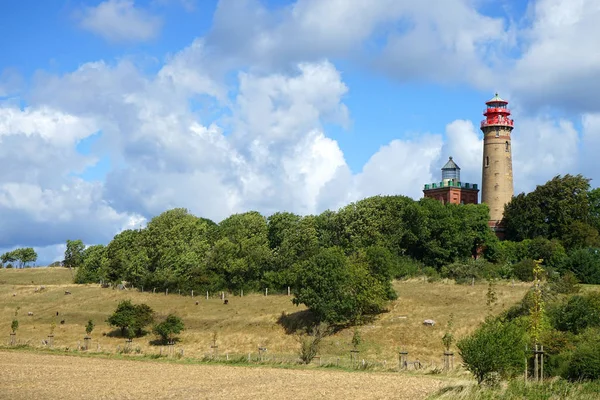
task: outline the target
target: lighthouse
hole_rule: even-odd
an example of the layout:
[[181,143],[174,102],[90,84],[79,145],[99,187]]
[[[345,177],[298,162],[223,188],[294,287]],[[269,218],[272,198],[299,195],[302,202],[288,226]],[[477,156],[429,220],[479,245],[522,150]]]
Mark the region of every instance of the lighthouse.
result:
[[512,161],[511,134],[515,122],[509,118],[511,113],[507,106],[509,101],[501,99],[497,93],[492,99],[486,102],[487,107],[482,114],[486,117],[481,123],[481,129],[484,135],[481,198],[481,202],[488,205],[490,214],[489,225],[496,232],[498,236],[502,237],[503,229],[501,222],[503,217],[504,207],[513,198],[513,182]]

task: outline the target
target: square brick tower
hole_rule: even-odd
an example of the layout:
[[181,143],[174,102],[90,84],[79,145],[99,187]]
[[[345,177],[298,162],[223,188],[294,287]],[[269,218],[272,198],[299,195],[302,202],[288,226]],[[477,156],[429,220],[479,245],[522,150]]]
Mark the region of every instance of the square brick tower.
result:
[[450,203],[455,204],[478,204],[478,194],[479,190],[477,184],[465,183],[461,182],[460,177],[460,167],[454,162],[451,156],[448,161],[442,168],[442,181],[438,183],[425,184],[423,192],[425,197],[437,199],[444,204]]

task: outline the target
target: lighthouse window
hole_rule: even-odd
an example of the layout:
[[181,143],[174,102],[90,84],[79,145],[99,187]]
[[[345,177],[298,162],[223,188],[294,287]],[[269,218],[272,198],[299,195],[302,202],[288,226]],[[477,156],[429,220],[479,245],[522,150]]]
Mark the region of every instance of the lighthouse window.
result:
[[488,167],[489,165],[489,156],[486,156],[485,161],[485,166]]
[[510,145],[508,141],[506,141],[505,144],[505,151],[508,152],[510,151]]
[[499,127],[495,127],[495,137],[499,137]]

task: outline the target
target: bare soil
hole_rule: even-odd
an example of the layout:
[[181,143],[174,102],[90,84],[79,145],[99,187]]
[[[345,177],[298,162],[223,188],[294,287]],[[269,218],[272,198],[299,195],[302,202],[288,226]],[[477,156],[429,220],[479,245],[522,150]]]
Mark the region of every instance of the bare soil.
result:
[[364,373],[322,370],[281,369],[262,367],[258,368],[217,365],[192,365],[147,361],[132,361],[30,353],[19,351],[0,351],[0,399],[190,399],[234,399],[273,398],[314,399],[320,398],[422,399],[444,386],[449,382],[433,377],[391,373]]

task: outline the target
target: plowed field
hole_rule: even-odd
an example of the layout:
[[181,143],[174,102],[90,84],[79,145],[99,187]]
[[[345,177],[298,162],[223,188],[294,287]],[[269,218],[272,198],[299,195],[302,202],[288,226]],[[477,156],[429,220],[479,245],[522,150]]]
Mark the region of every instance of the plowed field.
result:
[[5,399],[206,399],[267,399],[271,398],[312,399],[330,398],[341,399],[422,399],[448,382],[431,377],[389,373],[348,372],[325,370],[309,370],[241,367],[217,365],[190,365],[145,361],[116,360],[30,353],[18,351],[0,351],[0,398]]

